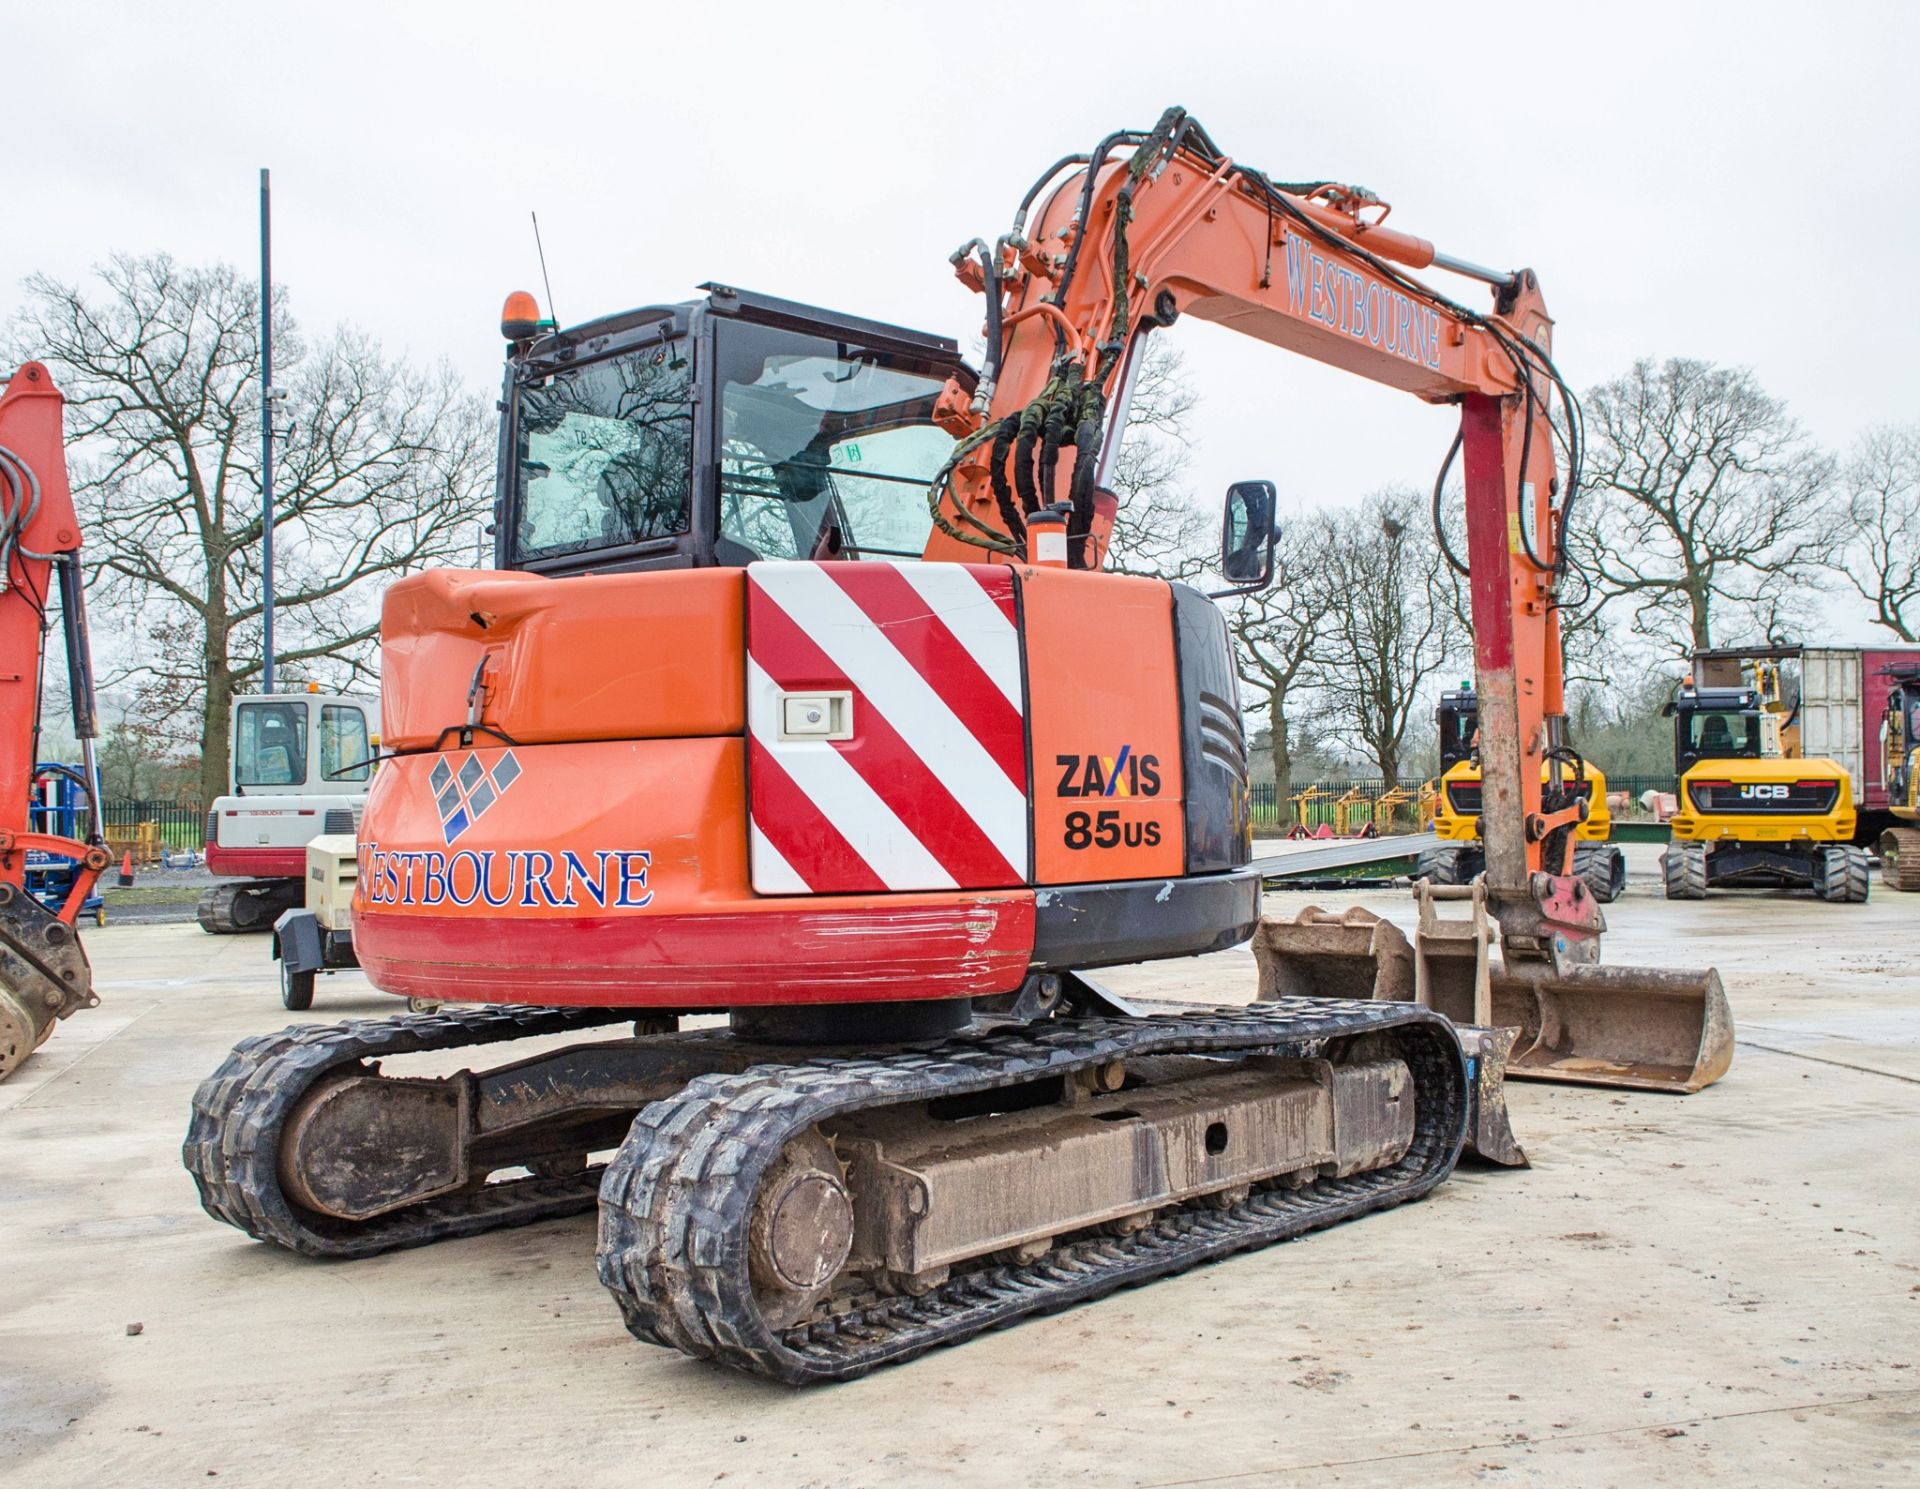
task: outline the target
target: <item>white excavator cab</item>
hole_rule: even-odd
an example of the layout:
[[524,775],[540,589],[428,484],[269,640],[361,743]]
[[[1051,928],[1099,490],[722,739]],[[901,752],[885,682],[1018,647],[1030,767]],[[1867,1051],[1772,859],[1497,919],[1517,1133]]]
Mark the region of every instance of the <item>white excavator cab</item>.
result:
[[268,929],[281,911],[300,905],[308,842],[324,833],[353,836],[373,773],[377,745],[375,701],[311,688],[307,691],[242,695],[231,706],[228,793],[209,805],[206,840],[208,867],[225,881],[204,895],[197,915],[204,929],[217,934]]
[[355,796],[364,795],[371,777],[374,734],[373,702],[344,695],[312,692],[300,694],[246,695],[235,699],[232,710],[229,791],[238,796],[269,796],[277,792]]

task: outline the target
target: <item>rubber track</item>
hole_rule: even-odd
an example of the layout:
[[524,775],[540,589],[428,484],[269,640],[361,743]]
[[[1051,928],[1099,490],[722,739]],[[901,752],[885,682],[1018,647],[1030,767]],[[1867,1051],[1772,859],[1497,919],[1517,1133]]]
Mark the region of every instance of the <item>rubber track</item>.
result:
[[1883,855],[1882,864],[1883,882],[1893,889],[1905,892],[1920,891],[1920,832],[1910,828],[1893,828],[1887,834],[1894,839],[1895,851],[1890,859]]
[[[299,905],[300,881],[292,881],[292,889],[278,888],[279,881],[250,880],[214,885],[203,894],[196,907],[196,919],[203,930],[210,934],[227,935],[271,931],[279,912],[275,905],[276,898],[288,901],[281,909]],[[245,927],[239,924],[236,915],[237,906],[243,898],[265,900],[260,920]]]
[[278,1147],[286,1117],[304,1094],[328,1072],[367,1060],[421,1051],[460,1048],[569,1032],[633,1020],[633,1010],[561,1009],[504,1006],[292,1028],[243,1040],[197,1090],[182,1155],[208,1214],[254,1237],[312,1257],[351,1258],[582,1212],[594,1206],[600,1169],[560,1178],[507,1181],[432,1200],[362,1222],[338,1222],[299,1211],[287,1200],[278,1181]]
[[[826,1059],[695,1078],[675,1097],[654,1102],[642,1111],[602,1181],[597,1268],[636,1337],[791,1384],[848,1378],[1039,1312],[1056,1310],[1246,1249],[1262,1246],[1422,1196],[1450,1173],[1461,1150],[1468,1114],[1466,1074],[1456,1035],[1438,1015],[1408,1004],[1287,998],[1266,1004],[1129,1020],[1071,1020],[871,1059]],[[759,1316],[748,1276],[745,1240],[758,1181],[788,1140],[817,1123],[854,1110],[992,1089],[1119,1059],[1175,1053],[1316,1055],[1332,1037],[1392,1032],[1414,1076],[1417,1127],[1409,1153],[1393,1166],[1343,1179],[1320,1179],[1298,1190],[1265,1189],[1224,1211],[1197,1204],[1172,1210],[1132,1237],[1095,1236],[1056,1248],[1032,1264],[989,1266],[955,1278],[921,1298],[891,1298],[776,1335]]]

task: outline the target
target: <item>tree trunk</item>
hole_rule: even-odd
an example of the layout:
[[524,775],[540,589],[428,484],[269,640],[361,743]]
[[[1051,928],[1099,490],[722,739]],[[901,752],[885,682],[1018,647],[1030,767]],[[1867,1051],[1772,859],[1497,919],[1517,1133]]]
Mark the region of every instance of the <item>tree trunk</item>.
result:
[[1383,790],[1388,791],[1395,789],[1399,782],[1397,752],[1392,743],[1383,739],[1376,739],[1373,751],[1375,762],[1383,783]]
[[1694,650],[1708,649],[1712,645],[1710,623],[1710,594],[1702,577],[1690,574],[1687,593],[1690,609],[1690,629]]
[[1292,825],[1292,763],[1289,728],[1286,718],[1286,690],[1282,688],[1269,689],[1270,751],[1274,777],[1277,822],[1283,832]]

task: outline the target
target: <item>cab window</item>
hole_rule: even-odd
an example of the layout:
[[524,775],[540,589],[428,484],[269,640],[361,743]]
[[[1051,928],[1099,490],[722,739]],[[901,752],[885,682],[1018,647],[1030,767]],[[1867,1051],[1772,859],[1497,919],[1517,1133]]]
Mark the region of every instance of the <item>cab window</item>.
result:
[[693,416],[693,371],[682,342],[670,341],[552,374],[522,385],[517,393],[514,551],[518,562],[673,537],[689,531]]
[[932,529],[928,487],[954,448],[954,437],[930,421],[947,379],[947,370],[933,363],[822,337],[746,324],[724,326],[718,340],[721,389],[717,553],[724,564],[791,558],[918,559]]
[[235,750],[235,782],[240,787],[298,786],[306,783],[308,704],[300,701],[243,703],[238,710]]
[[321,728],[321,778],[325,781],[366,781],[371,773],[371,746],[364,712],[355,706],[327,705],[322,707]]
[[1750,713],[1712,711],[1693,713],[1689,719],[1689,741],[1692,752],[1704,758],[1758,755],[1759,751],[1755,730],[1758,722]]

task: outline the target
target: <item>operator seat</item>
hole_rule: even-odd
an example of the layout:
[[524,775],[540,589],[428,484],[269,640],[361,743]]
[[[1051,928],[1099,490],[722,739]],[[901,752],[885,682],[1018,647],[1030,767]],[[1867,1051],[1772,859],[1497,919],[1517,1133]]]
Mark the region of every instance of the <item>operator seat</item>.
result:
[[1702,730],[1700,746],[1703,753],[1711,755],[1725,755],[1734,748],[1731,731],[1725,719],[1718,715],[1712,715],[1705,723]]

